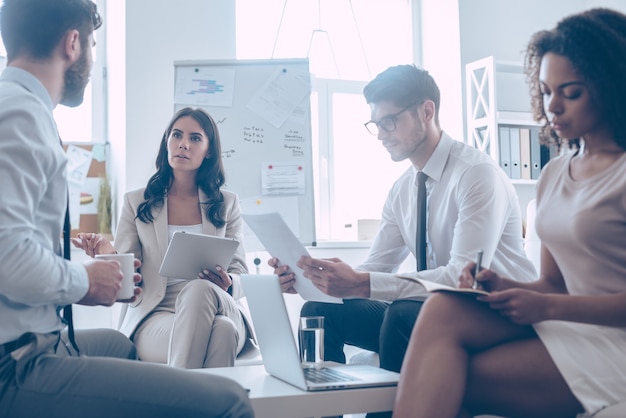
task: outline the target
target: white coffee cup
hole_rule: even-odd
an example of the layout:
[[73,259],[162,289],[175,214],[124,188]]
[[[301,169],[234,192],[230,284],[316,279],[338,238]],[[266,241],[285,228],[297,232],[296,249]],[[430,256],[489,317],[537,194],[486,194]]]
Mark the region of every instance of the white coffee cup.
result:
[[116,297],[117,301],[131,299],[134,295],[134,253],[128,253],[124,254],[97,254],[95,258],[107,260],[117,260],[120,264],[123,275],[122,286]]

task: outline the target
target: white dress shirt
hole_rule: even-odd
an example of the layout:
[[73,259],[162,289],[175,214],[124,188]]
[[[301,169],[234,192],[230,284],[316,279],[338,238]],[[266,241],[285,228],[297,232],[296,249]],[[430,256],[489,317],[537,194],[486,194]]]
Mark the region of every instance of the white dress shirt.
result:
[[[526,258],[523,247],[521,213],[516,192],[509,179],[493,159],[479,150],[452,139],[443,132],[441,139],[423,170],[427,176],[427,270],[412,274],[422,278],[456,287],[461,270],[468,262],[475,261],[477,251],[484,250],[482,265],[491,269],[503,276],[522,281],[537,280],[537,275],[531,261]],[[394,277],[397,270],[409,253],[415,255],[417,211],[417,169],[412,165],[394,184],[388,196],[383,209],[381,225],[372,245],[368,258],[356,269],[370,272],[371,298],[390,301],[409,298],[423,299],[425,295],[422,287],[410,281]]]
[[2,323],[0,330],[0,343],[11,342],[27,332],[46,333],[62,329],[64,325],[57,312],[57,307],[78,301],[87,293],[89,285],[87,272],[83,265],[69,262],[60,257],[60,242],[67,201],[66,157],[59,143],[59,135],[52,115],[53,103],[47,91],[37,78],[25,71],[14,67],[7,67],[0,77],[0,177],[2,181],[2,203],[0,207],[0,316]]

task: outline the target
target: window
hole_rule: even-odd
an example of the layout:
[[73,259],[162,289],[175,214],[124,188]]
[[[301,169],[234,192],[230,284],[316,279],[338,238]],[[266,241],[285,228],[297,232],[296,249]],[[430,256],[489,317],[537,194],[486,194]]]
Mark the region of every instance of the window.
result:
[[263,0],[237,0],[237,59],[295,58],[309,57],[312,81],[311,107],[317,240],[356,241],[358,219],[379,219],[389,189],[395,179],[410,165],[408,161],[394,163],[378,140],[367,132],[363,125],[370,117],[370,110],[362,95],[362,89],[374,76],[389,66],[413,62],[412,55],[411,15],[407,0],[374,1],[370,0]]
[[322,80],[316,79],[313,83],[314,96],[318,99],[312,102],[313,145],[315,162],[314,177],[317,181],[315,193],[316,209],[316,231],[318,240],[331,240],[354,241],[358,239],[357,228],[359,219],[380,219],[382,208],[392,183],[409,165],[408,160],[399,163],[393,162],[378,140],[367,132],[362,124],[369,119],[370,110],[362,95],[362,90],[366,82],[340,80]]

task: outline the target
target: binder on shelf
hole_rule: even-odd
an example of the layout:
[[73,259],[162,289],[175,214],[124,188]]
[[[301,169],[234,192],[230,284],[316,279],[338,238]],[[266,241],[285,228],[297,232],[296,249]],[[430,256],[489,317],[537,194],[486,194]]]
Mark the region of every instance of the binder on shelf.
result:
[[550,158],[550,148],[549,146],[544,144],[540,144],[541,164],[541,169],[549,162]]
[[505,126],[498,126],[499,164],[510,179],[511,176],[511,161],[510,144],[509,127]]
[[530,177],[533,181],[538,179],[544,164],[541,160],[541,140],[539,136],[541,129],[537,127],[533,128],[530,128]]
[[531,164],[531,179],[538,179],[540,175],[541,169],[543,166],[541,159],[540,138],[540,128],[536,127],[530,128],[530,142]]
[[511,127],[509,131],[510,135],[510,141],[511,163],[511,179],[521,179],[520,153],[520,132],[519,128],[515,127]]
[[549,159],[555,158],[559,156],[560,154],[560,146],[553,142],[553,141],[549,143]]
[[521,175],[521,179],[531,180],[531,161],[530,138],[530,128],[519,128],[520,142],[520,159]]

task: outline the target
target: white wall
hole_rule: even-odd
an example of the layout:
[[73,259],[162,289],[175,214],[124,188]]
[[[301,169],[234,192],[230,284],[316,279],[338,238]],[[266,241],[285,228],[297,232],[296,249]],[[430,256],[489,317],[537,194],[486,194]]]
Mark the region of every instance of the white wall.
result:
[[500,60],[522,62],[526,46],[532,34],[540,30],[551,28],[564,16],[586,9],[586,0],[535,0],[513,1],[489,0],[476,0],[466,1],[460,0],[459,5],[461,20],[460,32],[461,36],[461,60],[463,66],[469,62],[491,55]]
[[421,58],[421,65],[432,73],[442,90],[442,127],[457,138],[461,138],[465,129],[465,101],[464,68],[467,63],[489,56],[494,56],[497,60],[522,62],[526,45],[532,34],[539,30],[552,28],[562,17],[593,7],[610,7],[626,12],[626,0],[426,0],[413,0],[415,4],[413,8],[414,21],[422,25],[416,37],[422,41]]
[[605,7],[612,8],[616,10],[623,12],[621,13],[626,13],[626,0],[587,0],[585,5],[589,8],[596,7]]

